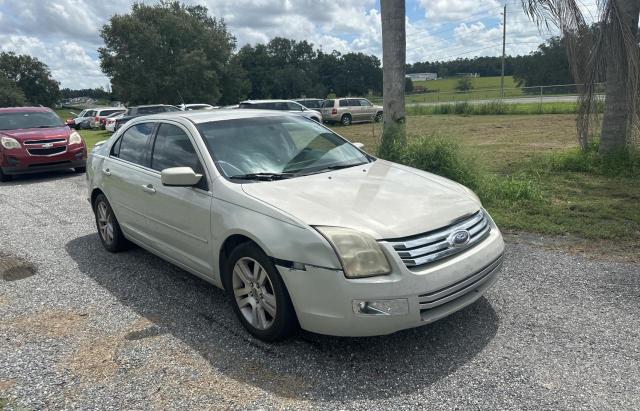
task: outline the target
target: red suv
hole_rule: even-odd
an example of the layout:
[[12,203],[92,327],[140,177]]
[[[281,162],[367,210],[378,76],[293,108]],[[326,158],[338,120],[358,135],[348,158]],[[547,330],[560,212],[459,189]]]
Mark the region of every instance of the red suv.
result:
[[86,171],[87,148],[84,141],[80,135],[66,126],[63,120],[49,108],[39,107],[19,107],[17,108],[0,108],[0,181],[9,181],[12,175],[19,174],[33,173],[73,168],[78,174]]

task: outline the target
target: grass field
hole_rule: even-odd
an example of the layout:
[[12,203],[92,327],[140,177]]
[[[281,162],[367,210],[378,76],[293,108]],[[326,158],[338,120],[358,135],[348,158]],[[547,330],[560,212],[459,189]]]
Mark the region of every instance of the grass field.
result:
[[[542,201],[491,204],[487,207],[501,228],[559,235],[574,235],[591,243],[614,240],[630,253],[636,256],[640,255],[636,249],[640,244],[640,187],[637,183],[637,176],[627,177],[609,177],[595,173],[552,171],[547,165],[554,156],[577,149],[575,115],[543,115],[483,116],[425,115],[408,117],[407,124],[408,134],[412,136],[438,135],[455,140],[480,167],[491,175],[499,177],[512,176],[531,183],[542,192]],[[374,152],[380,140],[380,125],[362,124],[348,127],[337,127],[336,131],[352,141],[364,142],[366,151]]]

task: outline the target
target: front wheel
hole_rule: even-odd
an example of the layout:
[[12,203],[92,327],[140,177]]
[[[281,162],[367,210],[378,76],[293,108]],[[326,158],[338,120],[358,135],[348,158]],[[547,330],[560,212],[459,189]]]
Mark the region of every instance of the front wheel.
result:
[[0,182],[7,182],[11,180],[12,178],[12,176],[4,173],[0,167]]
[[376,122],[381,122],[383,119],[383,113],[381,112],[379,112],[375,115],[374,120]]
[[294,309],[284,283],[275,266],[263,251],[255,243],[244,243],[234,249],[228,259],[225,271],[225,285],[230,297],[234,311],[242,324],[250,334],[259,339],[266,341],[274,341],[281,340],[291,335],[297,329],[297,320]]
[[86,166],[82,167],[76,167],[74,168],[74,172],[80,174],[86,173]]

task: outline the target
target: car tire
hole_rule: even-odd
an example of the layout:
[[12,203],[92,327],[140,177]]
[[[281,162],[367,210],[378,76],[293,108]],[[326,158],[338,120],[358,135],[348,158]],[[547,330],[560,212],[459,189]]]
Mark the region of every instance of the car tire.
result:
[[3,172],[1,168],[0,169],[0,182],[6,182],[11,181],[12,177],[11,175],[8,175]]
[[344,114],[341,118],[341,124],[344,126],[348,126],[352,124],[352,118],[350,114]]
[[383,119],[383,112],[379,112],[375,114],[374,121],[376,122],[381,122]]
[[86,166],[82,167],[76,167],[74,168],[74,172],[80,174],[86,173]]
[[98,234],[105,249],[110,252],[115,253],[128,249],[130,246],[130,242],[124,237],[116,217],[107,199],[103,194],[99,194],[95,200],[93,206]]
[[270,258],[254,243],[249,242],[238,245],[229,255],[223,273],[223,281],[235,313],[245,329],[256,338],[268,342],[278,341],[286,338],[295,332],[298,327],[298,323],[294,308],[285,285],[278,271]]

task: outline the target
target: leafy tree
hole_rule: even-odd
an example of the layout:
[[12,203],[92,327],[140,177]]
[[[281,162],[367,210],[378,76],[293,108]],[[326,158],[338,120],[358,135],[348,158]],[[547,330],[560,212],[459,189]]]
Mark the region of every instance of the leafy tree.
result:
[[215,103],[220,99],[223,78],[232,72],[226,71],[236,39],[228,32],[224,22],[209,16],[205,6],[187,6],[175,1],[162,0],[157,4],[152,6],[141,3],[134,3],[129,14],[113,16],[102,29],[101,34],[106,46],[99,49],[102,70],[111,79],[114,93],[118,98],[131,104],[152,103],[202,102]]
[[4,77],[0,77],[0,107],[15,107],[24,106],[26,103],[26,98],[23,92],[16,83]]
[[[515,66],[513,70],[513,75],[519,87],[523,87],[570,84],[574,82],[568,60],[565,46],[560,36],[550,38],[546,43],[540,45],[537,50],[519,61]],[[538,93],[539,90],[532,90]]]
[[473,89],[474,87],[471,78],[467,77],[468,76],[463,76],[458,79],[456,84],[455,89],[461,92],[467,92]]
[[98,99],[108,100],[112,97],[111,93],[107,92],[103,88],[87,89],[77,89],[73,90],[68,88],[63,88],[61,92],[62,97],[68,99],[68,98],[87,97]]
[[638,131],[640,124],[640,52],[638,45],[638,24],[640,16],[640,0],[604,0],[597,3],[598,29],[591,34],[589,23],[591,11],[585,11],[579,0],[523,0],[523,4],[530,17],[544,24],[552,24],[558,26],[564,35],[570,64],[574,77],[581,86],[579,90],[581,94],[578,121],[579,139],[582,149],[587,150],[590,146],[590,138],[594,124],[593,117],[597,115],[597,84],[604,78],[606,82],[606,93],[604,113],[601,128],[599,152],[605,155],[626,150],[633,134]]
[[411,78],[407,77],[405,79],[405,93],[409,93],[413,92],[414,88],[413,82]]
[[17,55],[12,52],[0,52],[0,76],[12,82],[21,90],[28,103],[35,105],[52,106],[60,99],[59,83],[52,78],[49,68],[42,62],[36,58],[26,55]]
[[226,65],[222,74],[222,82],[221,91],[222,95],[218,103],[222,105],[228,105],[235,104],[247,98],[248,95],[251,90],[251,81],[247,78],[247,73],[243,68],[240,63],[237,55],[231,58],[230,62]]

